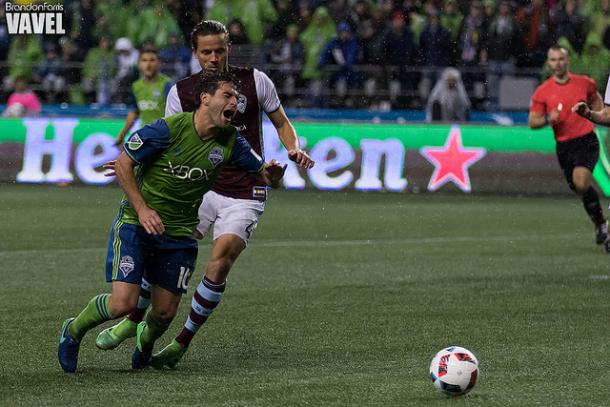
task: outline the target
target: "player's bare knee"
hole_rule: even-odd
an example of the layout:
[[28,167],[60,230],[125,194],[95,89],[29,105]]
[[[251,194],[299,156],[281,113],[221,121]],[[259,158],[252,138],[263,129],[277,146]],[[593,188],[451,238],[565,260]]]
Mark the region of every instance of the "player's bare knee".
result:
[[575,180],[574,185],[574,189],[576,193],[580,196],[584,195],[587,192],[591,185],[592,184],[585,179],[581,180]]
[[159,307],[153,310],[152,310],[154,318],[159,321],[163,323],[169,323],[173,320],[176,315],[177,311],[177,306],[169,305],[167,306]]
[[575,191],[577,195],[582,196],[585,194],[588,189],[588,187],[580,186],[575,186]]
[[137,297],[135,300],[131,298],[127,297],[122,297],[114,295],[110,297],[110,301],[109,305],[110,313],[112,318],[118,318],[126,315],[133,311],[136,307],[137,303]]

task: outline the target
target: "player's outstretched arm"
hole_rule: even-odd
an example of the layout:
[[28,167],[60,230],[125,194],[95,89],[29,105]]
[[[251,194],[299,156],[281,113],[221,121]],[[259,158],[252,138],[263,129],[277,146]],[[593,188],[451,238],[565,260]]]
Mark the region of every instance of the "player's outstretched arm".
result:
[[289,159],[297,164],[301,168],[309,169],[313,167],[315,163],[308,155],[307,153],[300,148],[299,141],[295,130],[288,118],[281,104],[278,109],[272,113],[268,113],[269,118],[276,129],[279,137],[282,143],[287,150]]
[[147,233],[155,235],[164,233],[165,229],[160,217],[154,210],[148,207],[140,192],[136,178],[134,174],[134,169],[136,162],[123,151],[117,158],[114,169],[118,181],[126,196],[132,206],[138,214],[139,222],[145,229]]

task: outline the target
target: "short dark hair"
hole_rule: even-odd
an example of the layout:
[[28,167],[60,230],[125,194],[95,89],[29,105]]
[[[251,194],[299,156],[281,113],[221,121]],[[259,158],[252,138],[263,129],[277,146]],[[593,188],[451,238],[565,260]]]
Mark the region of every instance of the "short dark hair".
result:
[[566,48],[558,44],[555,44],[549,47],[549,51],[561,51],[566,53],[567,54],[568,52]]
[[140,50],[140,58],[143,54],[148,53],[152,53],[156,55],[157,57],[159,56],[159,52],[157,48],[153,46],[142,46]]
[[220,22],[213,20],[203,20],[195,26],[191,32],[191,41],[192,49],[195,50],[197,49],[197,40],[199,36],[216,35],[224,35],[227,42],[229,42],[228,35],[228,31],[225,25]]
[[213,95],[219,88],[221,83],[232,83],[239,93],[241,83],[236,76],[228,72],[202,72],[200,74],[200,79],[196,91],[197,98],[196,99],[196,108],[199,108],[201,101],[201,94],[206,93]]

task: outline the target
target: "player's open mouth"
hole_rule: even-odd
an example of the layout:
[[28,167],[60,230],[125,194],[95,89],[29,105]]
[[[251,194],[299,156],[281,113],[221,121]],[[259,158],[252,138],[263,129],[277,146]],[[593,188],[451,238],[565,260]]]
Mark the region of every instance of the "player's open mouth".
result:
[[235,110],[231,109],[226,109],[228,110],[223,111],[223,115],[226,119],[231,120],[233,117],[235,113]]

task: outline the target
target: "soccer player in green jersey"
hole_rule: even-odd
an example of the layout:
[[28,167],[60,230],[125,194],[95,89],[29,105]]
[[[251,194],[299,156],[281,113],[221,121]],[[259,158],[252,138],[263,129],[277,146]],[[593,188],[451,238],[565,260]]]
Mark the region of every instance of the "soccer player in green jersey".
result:
[[140,118],[142,127],[164,117],[166,98],[172,85],[170,78],[160,73],[160,61],[157,50],[153,48],[144,48],[140,53],[138,65],[141,77],[132,84],[132,90],[129,104],[131,109],[128,114],[123,128],[116,138],[115,143],[117,146],[122,144],[127,133],[132,127],[138,118]]
[[151,284],[152,308],[137,328],[136,345],[132,358],[132,368],[143,368],[149,363],[155,340],[163,334],[175,315],[182,294],[186,292],[188,281],[195,266],[198,245],[192,234],[199,221],[197,212],[204,193],[210,189],[216,177],[224,165],[230,163],[244,169],[268,186],[277,186],[286,168],[273,161],[267,165],[230,123],[237,109],[238,81],[231,73],[211,73],[201,75],[198,105],[194,113],[182,113],[160,120],[137,131],[125,142],[123,151],[117,160],[114,171],[125,194],[110,232],[106,265],[106,280],[112,283],[112,293],[96,295],[76,317],[65,320],[61,329],[58,351],[59,362],[64,372],[75,373],[80,345],[86,332],[106,321],[124,316],[136,307],[144,272]]
[[[198,238],[209,234],[212,238],[212,246],[202,279],[194,290],[191,307],[182,330],[170,344],[151,358],[151,366],[158,368],[174,368],[185,353],[195,335],[219,304],[226,288],[227,276],[251,237],[265,209],[266,189],[240,169],[227,165],[216,180],[214,187],[204,196],[199,212],[200,223],[195,231]],[[227,28],[221,22],[206,20],[196,25],[191,34],[192,53],[198,60],[203,72],[230,72],[240,79],[242,86],[238,100],[238,111],[232,123],[240,129],[240,134],[248,140],[257,153],[262,155],[264,143],[261,122],[262,113],[266,114],[277,131],[280,140],[288,152],[288,158],[304,169],[311,169],[315,162],[300,148],[299,139],[282,106],[273,83],[266,74],[256,69],[241,67],[229,64],[230,41]],[[96,347],[105,350],[114,349],[125,340],[136,336],[138,324],[144,316],[150,300],[148,285],[143,281],[141,296],[135,310],[119,323],[104,330],[97,336]],[[199,80],[200,72],[178,81],[171,89],[166,102],[166,116],[193,109],[197,98],[192,89]]]

